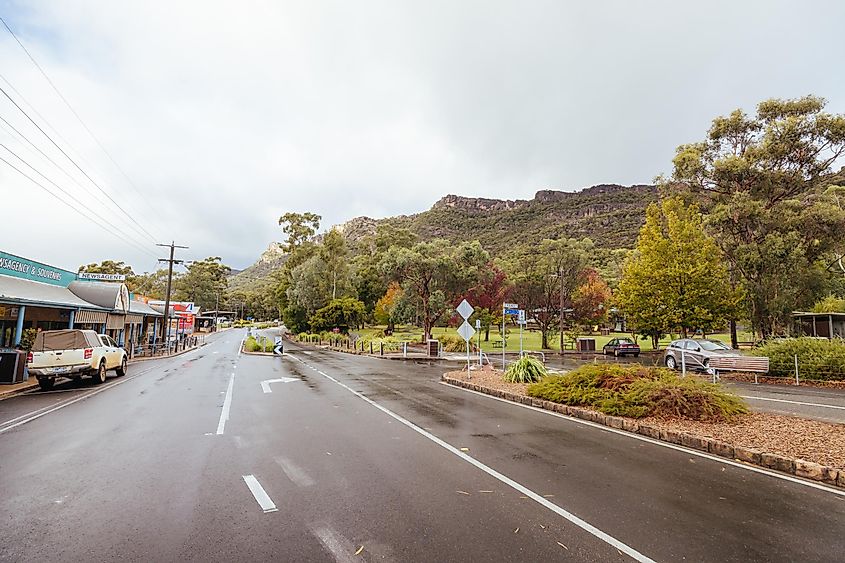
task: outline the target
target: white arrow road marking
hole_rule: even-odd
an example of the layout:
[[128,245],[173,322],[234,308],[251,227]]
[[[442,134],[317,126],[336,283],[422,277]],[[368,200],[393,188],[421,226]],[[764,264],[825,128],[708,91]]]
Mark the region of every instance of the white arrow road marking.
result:
[[284,377],[280,378],[260,381],[261,386],[264,393],[272,393],[270,385],[272,383],[284,383],[300,381],[299,379],[293,378]]
[[274,512],[278,510],[276,506],[257,479],[254,475],[245,475],[243,478],[250,491],[262,509],[264,513]]

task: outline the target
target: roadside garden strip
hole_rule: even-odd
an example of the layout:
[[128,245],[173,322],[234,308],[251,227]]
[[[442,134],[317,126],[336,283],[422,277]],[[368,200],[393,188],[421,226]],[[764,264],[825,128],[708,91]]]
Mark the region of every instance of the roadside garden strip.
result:
[[608,415],[588,408],[565,405],[525,395],[526,384],[503,382],[501,372],[484,370],[474,372],[454,371],[443,374],[442,382],[514,402],[589,421],[617,429],[687,447],[734,460],[845,488],[845,426],[795,417],[761,413],[748,414],[731,423],[709,423],[675,419],[665,420],[651,417],[639,419]]

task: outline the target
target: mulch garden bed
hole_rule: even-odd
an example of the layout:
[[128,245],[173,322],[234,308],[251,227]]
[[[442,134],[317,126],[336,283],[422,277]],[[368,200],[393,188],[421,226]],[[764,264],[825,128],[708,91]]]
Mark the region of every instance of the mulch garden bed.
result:
[[509,383],[502,381],[502,372],[486,369],[473,372],[455,371],[444,374],[445,381],[478,391],[622,429],[746,462],[845,487],[845,425],[822,422],[798,417],[756,412],[740,416],[732,423],[709,423],[678,419],[659,419],[651,417],[635,419],[605,415],[585,407],[570,407],[527,397],[525,384]]

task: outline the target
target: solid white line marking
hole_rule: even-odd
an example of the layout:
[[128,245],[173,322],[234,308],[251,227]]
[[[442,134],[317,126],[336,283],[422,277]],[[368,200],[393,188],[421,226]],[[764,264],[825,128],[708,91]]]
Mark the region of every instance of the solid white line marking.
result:
[[[44,411],[44,407],[10,420],[3,423],[4,425],[19,420],[19,422],[0,428],[0,433],[2,433],[32,421],[51,413],[98,394],[114,387],[130,381],[157,368],[150,368],[146,370],[128,377],[124,377],[115,382],[99,388],[84,395],[59,404]],[[21,421],[24,417],[28,417]]]
[[[620,551],[626,554],[636,561],[654,563],[653,560],[624,543],[571,513],[521,484],[502,474],[427,431],[367,397],[331,376],[321,371],[317,370],[319,374],[332,381],[404,425],[489,475],[514,489]],[[295,356],[291,356],[304,364],[305,362]]]
[[[514,402],[487,394],[464,388],[459,388],[463,391],[469,392],[486,398],[535,411],[543,414],[556,417],[567,421],[590,426],[597,429],[671,449],[695,456],[779,479],[788,481],[845,497],[845,490],[829,487],[819,483],[768,470],[764,468],[735,461],[670,443],[606,426],[532,406]],[[440,383],[445,386],[456,387],[444,382]]]
[[274,512],[278,510],[276,506],[254,475],[244,475],[243,479],[256,500],[262,509],[264,513]]
[[309,487],[314,485],[315,481],[302,469],[292,462],[292,461],[281,456],[277,456],[273,459],[281,468],[288,478],[295,484],[301,487]]
[[796,401],[772,398],[761,397],[757,396],[741,396],[742,398],[756,400],[768,401],[784,403],[807,406],[845,410],[845,406],[841,406],[825,404]]
[[226,421],[229,419],[229,414],[231,405],[233,386],[235,374],[233,372],[230,378],[225,397],[216,433],[218,435],[223,435]]
[[271,383],[284,383],[301,381],[300,379],[284,377],[280,378],[272,379],[268,380],[264,380],[260,382],[264,394],[273,392],[270,386]]

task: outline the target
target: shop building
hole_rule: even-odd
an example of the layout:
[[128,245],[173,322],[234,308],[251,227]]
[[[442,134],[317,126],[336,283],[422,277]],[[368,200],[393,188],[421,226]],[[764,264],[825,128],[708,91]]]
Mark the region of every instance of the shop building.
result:
[[24,332],[28,329],[49,330],[74,327],[77,315],[86,316],[102,316],[108,312],[102,307],[87,301],[73,293],[68,287],[77,277],[76,273],[6,253],[0,251],[0,317],[0,347],[11,348],[19,345]]
[[20,344],[22,336],[27,329],[46,330],[69,328],[91,329],[111,336],[132,353],[141,344],[154,341],[161,330],[163,314],[143,302],[133,300],[125,283],[81,280],[76,273],[0,251],[0,348],[11,348]]

